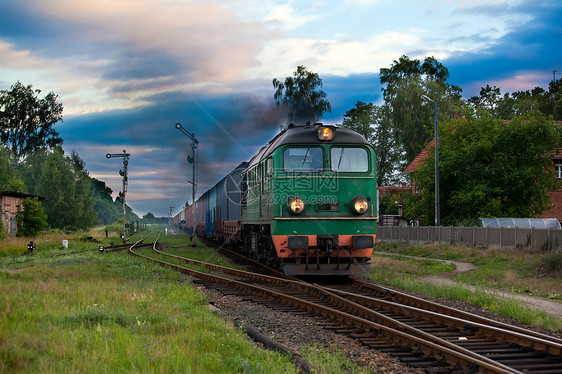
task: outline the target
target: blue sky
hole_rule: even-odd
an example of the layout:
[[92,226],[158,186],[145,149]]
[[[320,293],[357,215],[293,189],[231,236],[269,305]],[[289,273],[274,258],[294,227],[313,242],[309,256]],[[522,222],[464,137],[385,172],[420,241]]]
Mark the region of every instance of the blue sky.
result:
[[55,91],[64,105],[64,121],[55,127],[63,137],[65,151],[77,150],[91,175],[106,182],[117,195],[121,188],[119,159],[106,160],[105,153],[130,152],[128,202],[139,216],[151,212],[158,216],[167,215],[171,206],[177,211],[191,196],[191,168],[187,165],[188,139],[173,126],[179,122],[200,140],[200,181],[199,192],[203,192],[241,162],[247,160],[279,130],[286,120],[286,114],[274,104],[272,78],[285,79],[301,64],[320,75],[333,110],[322,119],[326,123],[340,123],[344,113],[359,100],[380,103],[382,95],[377,73],[405,53],[411,58],[435,57],[450,70],[450,83],[461,86],[465,98],[476,95],[485,84],[500,86],[502,93],[548,86],[554,69],[562,77],[562,0],[539,1],[475,0],[393,1],[369,0],[315,1],[235,0],[5,0],[0,3],[0,89],[7,89],[18,80],[46,92]]

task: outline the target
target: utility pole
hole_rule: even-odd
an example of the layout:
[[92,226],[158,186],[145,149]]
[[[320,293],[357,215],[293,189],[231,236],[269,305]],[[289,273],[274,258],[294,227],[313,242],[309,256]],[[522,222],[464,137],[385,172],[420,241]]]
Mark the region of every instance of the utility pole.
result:
[[130,156],[124,149],[122,154],[113,154],[107,153],[106,156],[107,159],[110,159],[114,157],[123,157],[123,170],[120,170],[119,173],[123,178],[123,188],[122,192],[119,192],[119,196],[122,200],[123,210],[123,225],[122,232],[121,236],[124,243],[126,241],[125,228],[125,219],[126,207],[125,198],[127,190],[128,182],[127,168],[128,164],[128,160]]
[[438,124],[437,107],[437,103],[426,95],[421,95],[421,98],[427,101],[434,103],[435,107],[435,123],[434,127],[435,137],[435,225],[440,227],[440,210],[439,187],[439,158],[438,147],[439,143],[438,132]]
[[170,205],[169,220],[169,224],[167,225],[171,226],[172,224],[172,212],[175,207],[171,206]]
[[552,96],[553,106],[553,117],[555,121],[557,119],[556,100],[556,80],[555,76],[556,70],[554,70],[553,73],[553,92]]
[[199,142],[195,137],[193,133],[189,133],[188,131],[184,129],[180,123],[176,123],[175,127],[186,135],[192,141],[191,146],[192,152],[191,156],[187,157],[188,162],[192,164],[193,169],[192,173],[193,177],[192,186],[192,202],[193,222],[192,243],[192,247],[196,247],[196,229],[197,225],[196,216],[196,208],[195,199],[197,183],[197,173],[196,162],[197,164],[196,155],[197,145]]

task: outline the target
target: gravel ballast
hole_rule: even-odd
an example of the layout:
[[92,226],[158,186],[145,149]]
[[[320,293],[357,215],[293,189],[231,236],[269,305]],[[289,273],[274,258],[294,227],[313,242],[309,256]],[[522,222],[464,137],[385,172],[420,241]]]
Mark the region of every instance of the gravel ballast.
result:
[[[423,373],[424,371],[408,367],[392,356],[368,348],[356,340],[321,327],[317,318],[277,311],[254,302],[243,300],[240,296],[223,295],[219,292],[201,287],[201,291],[205,293],[213,306],[219,309],[221,315],[230,320],[239,319],[255,327],[265,335],[301,355],[306,361],[306,356],[302,354],[302,347],[315,344],[323,347],[329,351],[338,351],[358,365],[367,368],[373,373]],[[316,368],[319,373],[325,372],[320,368]]]

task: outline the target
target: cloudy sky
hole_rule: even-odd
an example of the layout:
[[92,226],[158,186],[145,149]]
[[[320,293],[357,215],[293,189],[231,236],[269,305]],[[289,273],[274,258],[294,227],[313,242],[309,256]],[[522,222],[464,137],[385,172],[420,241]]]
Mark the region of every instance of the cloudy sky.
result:
[[337,124],[358,100],[380,103],[382,95],[377,73],[404,54],[412,58],[435,57],[450,70],[450,83],[461,86],[465,98],[478,94],[480,87],[490,84],[502,88],[502,93],[548,86],[555,70],[562,77],[562,0],[394,0],[289,1],[263,0],[1,0],[0,5],[0,89],[7,89],[18,80],[46,92],[55,91],[64,106],[64,121],[56,126],[63,139],[65,151],[77,150],[91,175],[106,182],[116,194],[121,190],[120,159],[105,159],[105,153],[130,152],[128,202],[139,216],[150,212],[164,217],[174,205],[174,214],[191,196],[191,170],[186,161],[190,140],[173,126],[179,122],[199,139],[200,179],[199,192],[203,192],[241,162],[247,160],[276,133],[288,117],[273,101],[272,78],[285,79],[301,64],[320,75],[333,111],[322,119],[324,123]]

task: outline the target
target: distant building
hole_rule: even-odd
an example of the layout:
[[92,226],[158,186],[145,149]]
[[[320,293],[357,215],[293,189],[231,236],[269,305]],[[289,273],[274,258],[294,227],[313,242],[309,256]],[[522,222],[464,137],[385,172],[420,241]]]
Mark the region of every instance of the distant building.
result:
[[397,194],[402,193],[404,192],[409,193],[413,192],[413,189],[404,182],[402,182],[401,186],[378,186],[379,196],[383,196],[389,194]]
[[[399,210],[397,215],[383,214],[379,212],[378,225],[387,226],[408,226],[410,223],[407,218],[403,217],[403,210],[401,201],[397,201]],[[402,193],[412,193],[414,189],[403,182],[400,186],[380,186],[376,189],[378,189],[379,198],[386,195],[398,195]]]
[[36,197],[40,200],[44,200],[44,198],[36,195],[15,191],[0,191],[0,205],[1,219],[5,232],[8,236],[15,237],[17,234],[17,218],[16,220],[17,213],[23,212],[23,199],[30,197]]
[[[410,175],[418,169],[427,159],[430,155],[430,151],[435,145],[435,137],[424,148],[418,155],[406,168],[403,172],[403,174]],[[411,177],[413,191],[415,191],[416,186],[415,185],[415,179]]]
[[[549,192],[551,207],[540,215],[541,218],[555,218],[562,222],[562,188],[555,191]],[[435,139],[433,139],[420,153],[406,168],[403,172],[404,174],[411,175],[427,160],[430,154],[430,149],[435,146]],[[562,150],[552,156],[553,165],[552,167],[554,170],[556,179],[562,184]],[[411,178],[413,191],[416,191],[415,178]]]

